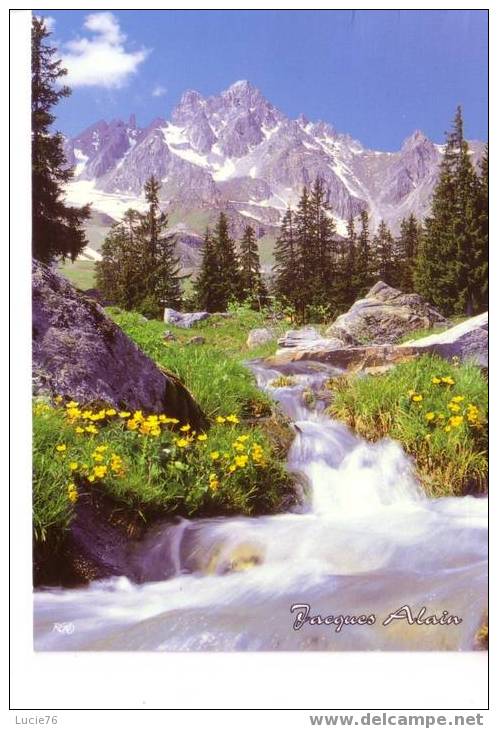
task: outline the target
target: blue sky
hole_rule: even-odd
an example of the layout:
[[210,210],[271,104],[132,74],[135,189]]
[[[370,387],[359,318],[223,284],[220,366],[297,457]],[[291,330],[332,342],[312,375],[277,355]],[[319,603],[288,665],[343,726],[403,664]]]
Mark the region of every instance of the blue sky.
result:
[[238,79],[249,79],[269,100],[291,118],[303,113],[311,120],[323,119],[374,149],[395,150],[414,129],[420,129],[436,141],[443,141],[458,103],[463,105],[467,138],[487,139],[487,11],[221,11],[48,11],[40,14],[50,16],[54,42],[59,46],[69,71],[68,82],[73,88],[73,95],[57,107],[57,127],[67,134],[75,134],[98,119],[125,118],[134,111],[141,126],[158,116],[168,117],[185,89],[193,88],[205,95],[216,94]]

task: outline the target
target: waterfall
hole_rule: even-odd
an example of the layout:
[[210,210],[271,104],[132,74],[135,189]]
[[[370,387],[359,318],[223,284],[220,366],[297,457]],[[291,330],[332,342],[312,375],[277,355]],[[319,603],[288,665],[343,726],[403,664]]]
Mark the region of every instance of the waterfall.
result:
[[[271,385],[283,373],[259,363],[250,363],[260,388],[269,393],[292,422],[296,435],[288,455],[288,470],[301,474],[309,485],[309,500],[302,511],[274,516],[198,519],[153,526],[135,555],[143,582],[135,585],[123,577],[98,581],[79,589],[40,589],[35,592],[35,648],[42,650],[470,650],[486,606],[487,574],[487,499],[469,497],[430,499],[424,495],[416,479],[413,464],[397,443],[388,439],[369,444],[326,415],[319,399],[312,409],[305,404],[305,392],[319,393],[327,379],[339,373],[326,365],[296,363],[284,372],[292,375],[292,384],[283,388]],[[460,618],[460,623],[411,625],[408,619],[397,618],[383,626],[386,617],[406,605],[416,618],[422,608],[436,620],[445,614]],[[335,622],[308,621],[296,629],[296,605],[309,605],[309,616],[333,617]],[[374,623],[342,625],[345,616],[373,616]],[[75,630],[63,635],[53,627],[70,622]]]

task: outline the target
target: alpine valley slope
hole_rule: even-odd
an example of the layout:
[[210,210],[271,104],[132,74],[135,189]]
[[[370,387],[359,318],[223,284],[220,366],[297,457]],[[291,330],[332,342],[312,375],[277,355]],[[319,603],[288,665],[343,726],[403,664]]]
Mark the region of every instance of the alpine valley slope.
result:
[[[366,149],[357,141],[322,121],[312,123],[302,116],[295,120],[287,118],[247,81],[238,81],[217,96],[205,98],[192,89],[184,93],[170,120],[156,118],[145,128],[138,127],[134,115],[128,120],[98,121],[75,137],[64,140],[68,163],[75,167],[75,179],[67,188],[68,200],[77,204],[92,202],[94,210],[118,219],[129,206],[144,208],[142,189],[145,181],[152,173],[162,181],[161,199],[170,216],[170,221],[188,249],[199,249],[199,237],[222,209],[229,215],[234,236],[239,236],[245,224],[252,223],[259,236],[275,236],[282,215],[288,205],[295,205],[304,185],[309,185],[320,175],[330,190],[331,208],[340,234],[345,232],[346,221],[350,214],[357,215],[364,209],[369,211],[372,229],[383,219],[396,232],[401,218],[412,212],[421,217],[427,212],[444,147],[432,142],[421,131],[415,131],[397,152],[383,152]],[[472,141],[470,146],[473,162],[478,163],[484,148],[484,142]]]

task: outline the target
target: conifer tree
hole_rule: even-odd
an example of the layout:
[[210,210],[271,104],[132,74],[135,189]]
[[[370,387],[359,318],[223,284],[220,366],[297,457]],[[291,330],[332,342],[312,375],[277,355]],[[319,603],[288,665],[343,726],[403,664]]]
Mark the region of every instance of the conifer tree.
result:
[[383,219],[378,226],[377,232],[372,241],[372,250],[374,263],[373,270],[376,278],[392,286],[396,284],[397,263],[394,257],[394,241],[391,232]]
[[338,268],[339,288],[338,304],[341,310],[345,310],[356,300],[356,294],[357,238],[353,214],[350,214],[347,224],[346,240],[341,247],[341,254]]
[[310,229],[308,237],[308,247],[311,277],[311,297],[310,302],[315,306],[325,306],[329,304],[336,304],[339,293],[338,283],[336,279],[336,266],[338,255],[338,248],[335,238],[335,225],[330,211],[329,194],[322,179],[318,176],[314,183],[309,200],[310,216]]
[[219,300],[219,271],[218,262],[215,253],[215,245],[209,229],[207,228],[205,236],[200,270],[194,285],[197,304],[201,309],[210,312],[221,311],[221,304]]
[[400,225],[400,232],[395,242],[395,258],[398,265],[398,271],[396,287],[405,292],[412,292],[414,289],[414,275],[421,232],[420,225],[412,212],[407,218],[403,218]]
[[32,124],[31,136],[32,148],[32,248],[34,257],[48,263],[58,256],[74,260],[87,244],[83,223],[90,215],[90,206],[86,205],[80,208],[66,205],[64,201],[64,186],[73,178],[73,172],[67,165],[63,149],[63,136],[59,133],[51,133],[50,129],[55,119],[52,109],[61,99],[70,95],[70,88],[59,83],[67,73],[60,60],[56,60],[57,49],[46,42],[50,35],[43,20],[33,16],[31,38],[31,83],[32,95],[31,102]]
[[[482,230],[479,223],[479,191],[480,183],[470,160],[468,145],[464,138],[462,111],[458,106],[452,130],[448,135],[438,181],[434,192],[430,214],[424,222],[424,230],[421,240],[415,273],[416,290],[447,315],[456,314],[473,314],[481,309],[479,289],[487,283],[480,278],[476,280],[477,261],[482,258]],[[486,279],[487,273],[485,267],[480,269]]]
[[294,298],[296,291],[296,242],[295,238],[293,212],[289,206],[282,220],[280,230],[280,234],[275,244],[273,274],[273,288],[276,298],[285,305],[295,307],[295,302]]
[[126,212],[123,221],[113,226],[102,247],[102,260],[97,263],[97,283],[104,295],[118,305],[128,310],[135,309],[149,316],[159,316],[165,306],[178,307],[181,302],[181,294],[178,261],[175,254],[175,241],[173,236],[166,231],[168,223],[167,215],[160,211],[158,196],[160,185],[152,176],[146,183],[145,188],[146,199],[149,203],[149,210],[144,214],[132,209]]
[[238,258],[234,242],[229,233],[227,216],[223,213],[220,213],[213,235],[214,253],[216,259],[218,270],[218,275],[215,287],[215,294],[220,307],[219,311],[226,311],[229,303],[240,298],[240,272]]
[[477,182],[476,197],[477,225],[472,276],[472,289],[474,296],[475,311],[481,312],[488,308],[488,287],[489,229],[489,197],[488,160],[488,147],[486,146],[480,165],[480,175]]
[[254,230],[251,226],[247,226],[240,242],[239,253],[240,275],[240,293],[242,301],[249,301],[252,306],[260,309],[265,302],[267,296],[265,287],[262,280],[258,247]]
[[354,288],[356,297],[361,297],[365,295],[372,284],[371,257],[371,248],[369,226],[368,214],[366,210],[362,210],[360,214],[360,230],[357,239],[356,257],[355,284]]
[[139,231],[139,237],[143,246],[143,265],[142,272],[144,283],[144,297],[142,308],[147,307],[150,314],[154,315],[166,306],[176,308],[181,304],[181,290],[179,272],[179,262],[175,252],[175,236],[167,233],[168,217],[159,207],[159,191],[162,184],[152,175],[144,185],[145,198],[149,205],[148,211],[141,215],[141,223]]

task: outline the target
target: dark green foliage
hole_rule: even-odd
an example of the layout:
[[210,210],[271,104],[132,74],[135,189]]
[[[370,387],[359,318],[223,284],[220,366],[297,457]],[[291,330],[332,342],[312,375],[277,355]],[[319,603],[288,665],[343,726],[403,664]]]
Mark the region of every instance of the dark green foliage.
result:
[[50,35],[43,20],[33,17],[31,39],[32,129],[31,133],[32,153],[32,248],[34,257],[49,264],[55,257],[75,259],[87,243],[82,224],[90,215],[90,209],[88,205],[81,208],[65,205],[63,187],[73,178],[73,172],[67,165],[63,149],[63,136],[59,133],[49,133],[55,118],[51,110],[61,99],[70,95],[70,88],[60,84],[60,79],[68,73],[56,58],[57,49],[47,44],[46,40]]
[[395,242],[395,258],[398,264],[397,287],[404,292],[412,292],[414,289],[414,283],[413,278],[422,229],[412,212],[408,218],[404,218],[401,222],[400,229],[400,233]]
[[195,288],[198,302],[205,310],[223,312],[227,310],[229,303],[241,299],[241,282],[239,261],[233,240],[230,236],[228,228],[228,219],[224,213],[220,213],[217,224],[212,235],[207,234],[204,248],[203,259],[200,273],[195,284]]
[[173,236],[167,233],[168,218],[159,208],[158,193],[161,185],[152,176],[146,183],[144,189],[149,208],[145,215],[130,209],[126,213],[122,221],[113,227],[105,240],[101,251],[103,260],[96,264],[97,284],[107,299],[127,310],[135,309],[148,316],[155,317],[160,315],[164,306],[177,307],[181,304],[181,295],[178,271],[178,261],[175,255],[175,241]]
[[267,300],[267,291],[262,279],[258,246],[255,235],[255,231],[251,226],[247,226],[240,242],[239,258],[240,270],[240,297],[241,301],[248,301],[253,308],[260,310]]
[[394,286],[398,284],[398,275],[399,267],[398,262],[395,258],[395,249],[393,237],[384,220],[382,220],[372,241],[373,265],[374,279],[383,281],[389,285]]
[[274,254],[273,279],[273,290],[277,299],[287,306],[292,306],[294,302],[295,284],[294,286],[297,243],[295,239],[294,226],[294,217],[292,209],[288,208],[283,218],[281,225],[280,234],[276,242]]
[[215,247],[213,239],[208,228],[205,236],[201,268],[194,285],[196,305],[201,309],[210,312],[214,312],[218,310],[218,292],[219,268],[215,252]]
[[415,274],[415,283],[418,292],[434,304],[446,315],[457,314],[473,315],[487,307],[487,250],[488,240],[487,208],[487,163],[486,159],[480,177],[475,171],[470,160],[468,145],[464,138],[461,108],[458,106],[452,130],[448,135],[438,183],[434,193],[430,216],[426,219],[419,249]]
[[364,209],[360,214],[360,229],[357,240],[357,250],[356,261],[357,261],[354,278],[355,283],[354,288],[357,297],[362,297],[373,284],[373,279],[371,267],[372,263],[372,258],[370,238],[368,214]]

